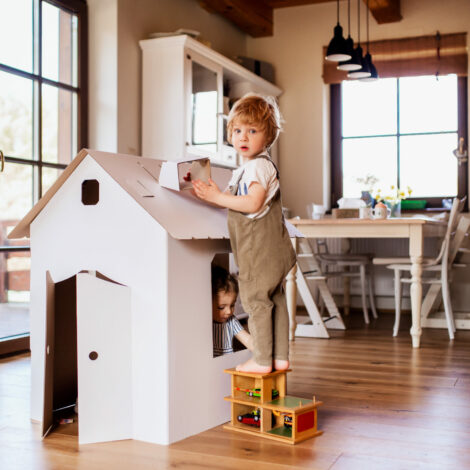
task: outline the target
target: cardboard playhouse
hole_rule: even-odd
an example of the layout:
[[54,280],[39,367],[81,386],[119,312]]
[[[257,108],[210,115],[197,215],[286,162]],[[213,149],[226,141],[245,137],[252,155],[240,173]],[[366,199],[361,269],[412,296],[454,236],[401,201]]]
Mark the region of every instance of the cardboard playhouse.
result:
[[[221,264],[227,263],[230,250],[225,211],[200,202],[189,191],[165,189],[158,183],[163,161],[83,149],[45,195],[13,230],[9,238],[31,237],[31,273],[31,418],[42,423],[44,434],[52,427],[56,411],[73,406],[78,395],[78,424],[79,444],[124,439],[136,439],[159,444],[168,444],[228,421],[231,407],[222,398],[230,393],[230,380],[222,371],[248,359],[250,354],[246,349],[214,359],[212,333],[211,265],[215,258]],[[222,187],[229,181],[230,170],[212,168],[212,178]],[[178,172],[187,177],[186,161]]]

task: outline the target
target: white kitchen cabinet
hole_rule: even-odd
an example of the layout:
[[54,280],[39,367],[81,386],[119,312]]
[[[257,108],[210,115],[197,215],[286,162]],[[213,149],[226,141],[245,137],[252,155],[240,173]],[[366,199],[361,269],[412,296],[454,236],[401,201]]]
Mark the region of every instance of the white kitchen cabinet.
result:
[[240,65],[188,36],[177,36],[144,40],[140,42],[143,53],[142,131],[142,152],[143,156],[167,160],[181,159],[196,156],[209,157],[213,163],[235,168],[239,163],[233,147],[229,146],[224,137],[224,129],[226,125],[227,101],[238,98],[250,91],[277,97],[281,94],[281,90],[273,84],[254,74]]

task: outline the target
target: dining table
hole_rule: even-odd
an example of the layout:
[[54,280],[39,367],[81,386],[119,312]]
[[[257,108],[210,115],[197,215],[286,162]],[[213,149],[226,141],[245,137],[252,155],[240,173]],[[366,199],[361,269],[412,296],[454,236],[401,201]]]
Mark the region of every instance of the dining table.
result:
[[[446,226],[445,222],[423,215],[415,215],[409,217],[374,219],[342,218],[335,218],[328,216],[318,219],[307,219],[295,218],[287,220],[305,237],[310,238],[380,238],[389,239],[400,238],[409,240],[409,256],[411,264],[411,284],[410,289],[412,324],[410,331],[412,348],[419,348],[421,333],[421,308],[423,291],[422,282],[424,236],[440,236],[444,234]],[[286,280],[286,294],[290,323],[290,338],[294,341],[297,324],[296,320],[297,298],[296,265],[289,273]],[[291,238],[292,242],[297,252],[298,238]]]

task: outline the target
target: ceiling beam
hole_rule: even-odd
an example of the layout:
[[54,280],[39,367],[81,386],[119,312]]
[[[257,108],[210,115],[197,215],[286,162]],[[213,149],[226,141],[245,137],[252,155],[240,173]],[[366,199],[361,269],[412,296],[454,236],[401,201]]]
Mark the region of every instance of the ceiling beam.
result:
[[[217,13],[236,25],[243,31],[254,37],[264,37],[273,35],[273,9],[337,1],[335,0],[199,0],[199,4],[206,10],[211,13]],[[369,9],[378,24],[390,23],[400,21],[402,17],[400,10],[400,0],[369,0]],[[368,0],[362,0],[366,5]]]
[[263,1],[241,0],[202,0],[198,2],[204,9],[211,13],[217,13],[223,16],[237,26],[243,31],[249,34],[253,37],[264,37],[273,35],[273,9]]
[[[369,9],[378,24],[397,22],[401,20],[402,18],[400,7],[400,0],[369,0]],[[367,4],[367,0],[362,1]]]
[[[400,11],[400,0],[369,0],[369,8],[376,21],[380,24],[400,21],[402,18]],[[313,4],[337,1],[335,0],[263,0],[266,4],[274,9]],[[363,4],[367,4],[367,0],[363,0]]]

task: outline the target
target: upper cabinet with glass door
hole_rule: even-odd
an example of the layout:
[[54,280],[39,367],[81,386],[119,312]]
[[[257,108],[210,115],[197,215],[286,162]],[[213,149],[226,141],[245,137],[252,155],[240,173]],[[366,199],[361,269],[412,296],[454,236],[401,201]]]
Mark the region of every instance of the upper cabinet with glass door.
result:
[[[279,88],[229,59],[186,35],[145,40],[140,42],[143,54],[142,152],[144,156],[167,160],[174,160],[199,156],[209,157],[213,163],[229,167],[236,167],[239,163],[236,153],[226,138],[226,124],[229,103],[251,91],[267,95],[278,96],[282,93]],[[272,158],[276,159],[275,150]]]
[[187,152],[212,157],[218,155],[220,144],[218,138],[220,117],[222,113],[222,96],[220,92],[222,83],[222,67],[194,53],[186,55],[186,64],[185,68],[187,75],[186,79],[188,92],[186,106],[189,111],[187,115]]

